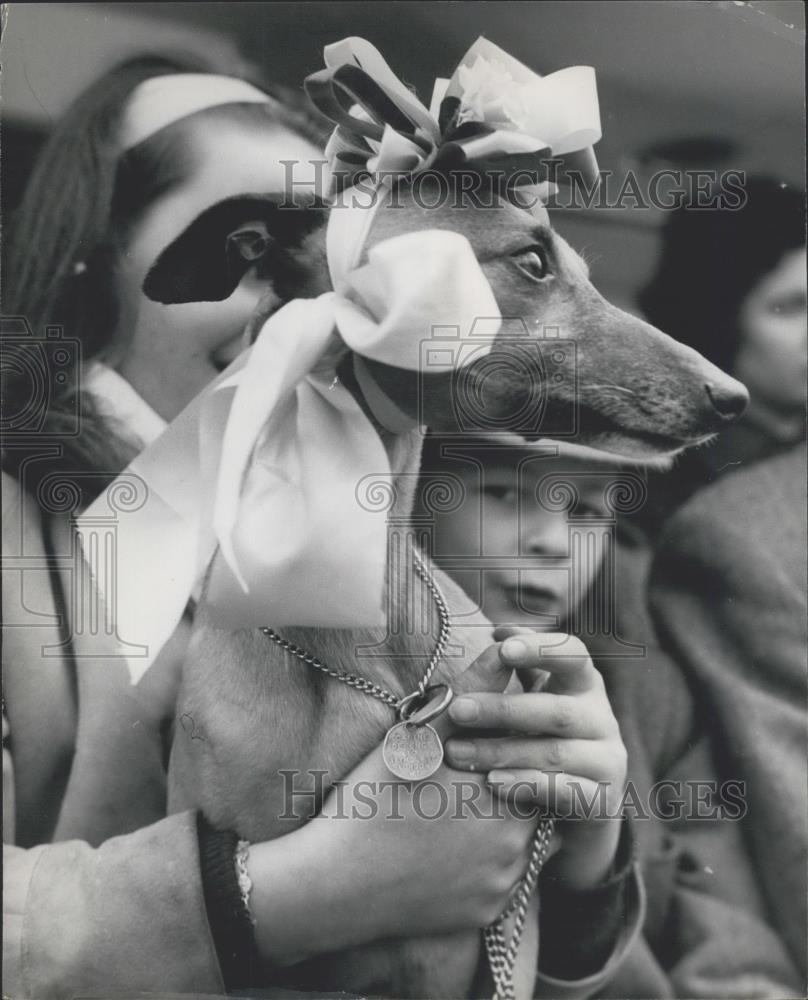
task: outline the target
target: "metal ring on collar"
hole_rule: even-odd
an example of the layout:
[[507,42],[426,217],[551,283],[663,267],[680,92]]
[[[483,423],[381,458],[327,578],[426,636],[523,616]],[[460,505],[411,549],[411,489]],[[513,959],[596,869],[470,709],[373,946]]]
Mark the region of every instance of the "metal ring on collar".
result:
[[[454,692],[450,684],[440,683],[426,688],[423,694],[417,691],[403,698],[398,704],[397,709],[399,717],[402,721],[415,725],[422,725],[436,718],[446,710],[454,697]],[[430,701],[434,700],[434,695],[442,690],[443,695],[434,707],[430,707]],[[424,706],[419,709],[413,705],[418,701]]]

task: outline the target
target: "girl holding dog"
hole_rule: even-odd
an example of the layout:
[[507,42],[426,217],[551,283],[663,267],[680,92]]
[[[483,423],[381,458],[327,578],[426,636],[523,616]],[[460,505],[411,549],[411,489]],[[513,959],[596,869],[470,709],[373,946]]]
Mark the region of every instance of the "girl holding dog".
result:
[[[507,888],[508,863],[519,844],[501,845],[484,824],[425,823],[393,874],[383,863],[392,832],[382,824],[342,823],[340,842],[320,826],[281,845],[255,845],[253,877],[262,909],[256,940],[230,906],[232,838],[218,836],[190,814],[165,818],[164,737],[172,719],[177,669],[184,650],[184,634],[176,634],[145,681],[134,690],[113,658],[82,658],[81,639],[64,634],[65,622],[76,620],[71,575],[56,571],[4,573],[4,691],[5,993],[17,997],[61,997],[88,989],[221,990],[247,980],[254,955],[282,962],[374,936],[415,930],[425,930],[485,922]],[[251,273],[223,304],[160,307],[139,293],[147,266],[202,208],[232,194],[283,186],[280,160],[317,161],[319,132],[293,95],[266,93],[239,79],[208,74],[184,60],[144,57],[109,73],[78,100],[47,142],[16,220],[6,293],[7,311],[24,315],[37,336],[47,323],[59,322],[82,349],[37,431],[4,452],[4,549],[6,556],[56,561],[72,552],[69,523],[43,492],[56,475],[86,502],[236,355],[244,327],[267,283]],[[8,418],[24,406],[32,385],[22,378],[4,387]],[[428,857],[441,857],[446,886],[439,895],[419,873]],[[365,906],[370,883],[387,926]],[[346,855],[362,877],[338,880]],[[324,889],[332,893],[335,906],[325,906]],[[79,435],[70,420],[78,411]]]
[[[54,503],[54,484],[68,485],[72,509],[83,506],[235,356],[244,326],[269,282],[252,271],[222,304],[160,307],[139,292],[147,268],[163,247],[205,207],[229,195],[282,186],[279,159],[318,160],[317,131],[287,94],[268,94],[240,79],[210,74],[183,61],[152,58],[129,62],[97,82],[73,106],[48,141],[15,222],[7,285],[7,310],[25,317],[35,335],[53,322],[81,346],[34,433],[16,436],[4,453],[4,541],[9,570],[4,581],[4,692],[5,992],[12,996],[63,997],[90,990],[220,991],[251,983],[254,972],[377,939],[484,926],[496,916],[523,871],[533,825],[515,818],[501,825],[427,820],[411,811],[404,826],[383,821],[312,822],[293,835],[253,847],[250,858],[255,929],[242,908],[233,860],[235,835],[215,831],[193,813],[165,817],[165,749],[186,635],[180,628],[140,684],[131,688],[123,664],[94,636],[67,628],[87,613],[91,585],[74,563],[69,512]],[[619,964],[637,921],[616,921],[614,899],[632,879],[630,858],[618,854],[619,824],[605,823],[573,838],[558,855],[556,905],[566,911],[572,946],[540,979],[540,991],[574,996],[592,993]],[[624,773],[621,744],[595,674],[582,650],[574,668],[558,663],[559,697],[589,705],[593,754],[609,761],[609,778],[618,786]],[[520,667],[536,666],[538,651],[521,641],[495,645],[469,670],[482,678],[502,670],[513,650]],[[4,391],[8,419],[24,409],[31,385],[13,377]],[[374,754],[359,767],[365,777],[382,766]],[[49,571],[30,571],[31,557]]]

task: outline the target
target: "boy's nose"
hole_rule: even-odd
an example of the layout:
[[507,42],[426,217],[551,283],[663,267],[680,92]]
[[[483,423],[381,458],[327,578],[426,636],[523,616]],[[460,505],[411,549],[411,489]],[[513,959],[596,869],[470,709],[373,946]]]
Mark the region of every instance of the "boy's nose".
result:
[[729,379],[722,383],[706,383],[705,388],[707,395],[714,410],[725,420],[733,420],[742,414],[749,402],[749,393],[741,383],[733,379]]
[[550,523],[545,522],[542,526],[532,530],[529,524],[525,537],[525,548],[529,554],[548,557],[567,557],[569,549],[569,535],[566,514],[552,519]]

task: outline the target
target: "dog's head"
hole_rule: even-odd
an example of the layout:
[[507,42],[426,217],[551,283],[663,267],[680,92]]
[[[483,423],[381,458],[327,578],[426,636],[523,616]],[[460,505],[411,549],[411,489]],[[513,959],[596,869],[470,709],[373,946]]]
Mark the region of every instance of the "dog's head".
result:
[[[353,359],[356,377],[346,379],[356,392],[371,383],[403,413],[441,432],[511,430],[528,439],[575,434],[575,441],[601,449],[640,458],[669,454],[714,434],[743,411],[749,398],[744,387],[693,351],[646,323],[608,303],[591,284],[585,263],[552,228],[546,212],[530,213],[501,197],[481,208],[457,207],[451,199],[439,206],[420,189],[418,201],[405,190],[376,214],[366,248],[395,235],[429,229],[455,230],[467,237],[493,290],[504,320],[492,346],[462,368],[448,373],[411,372],[363,359]],[[329,289],[324,234],[327,211],[320,203],[296,208],[282,207],[277,197],[255,195],[229,199],[206,211],[162,253],[144,282],[146,295],[164,303],[226,299],[251,267],[268,280],[268,291],[250,325],[255,333],[279,304],[292,298],[316,296]]]

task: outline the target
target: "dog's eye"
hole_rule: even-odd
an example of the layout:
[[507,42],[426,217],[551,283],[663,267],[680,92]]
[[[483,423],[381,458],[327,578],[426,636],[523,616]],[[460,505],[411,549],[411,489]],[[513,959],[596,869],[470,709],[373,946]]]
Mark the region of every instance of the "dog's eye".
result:
[[543,248],[539,246],[534,245],[512,254],[512,258],[518,267],[522,271],[535,280],[542,280],[547,276],[548,272],[547,259]]
[[261,258],[269,248],[272,242],[272,238],[263,223],[252,223],[230,234],[228,238],[228,245],[234,248],[237,253],[246,261],[253,262]]

